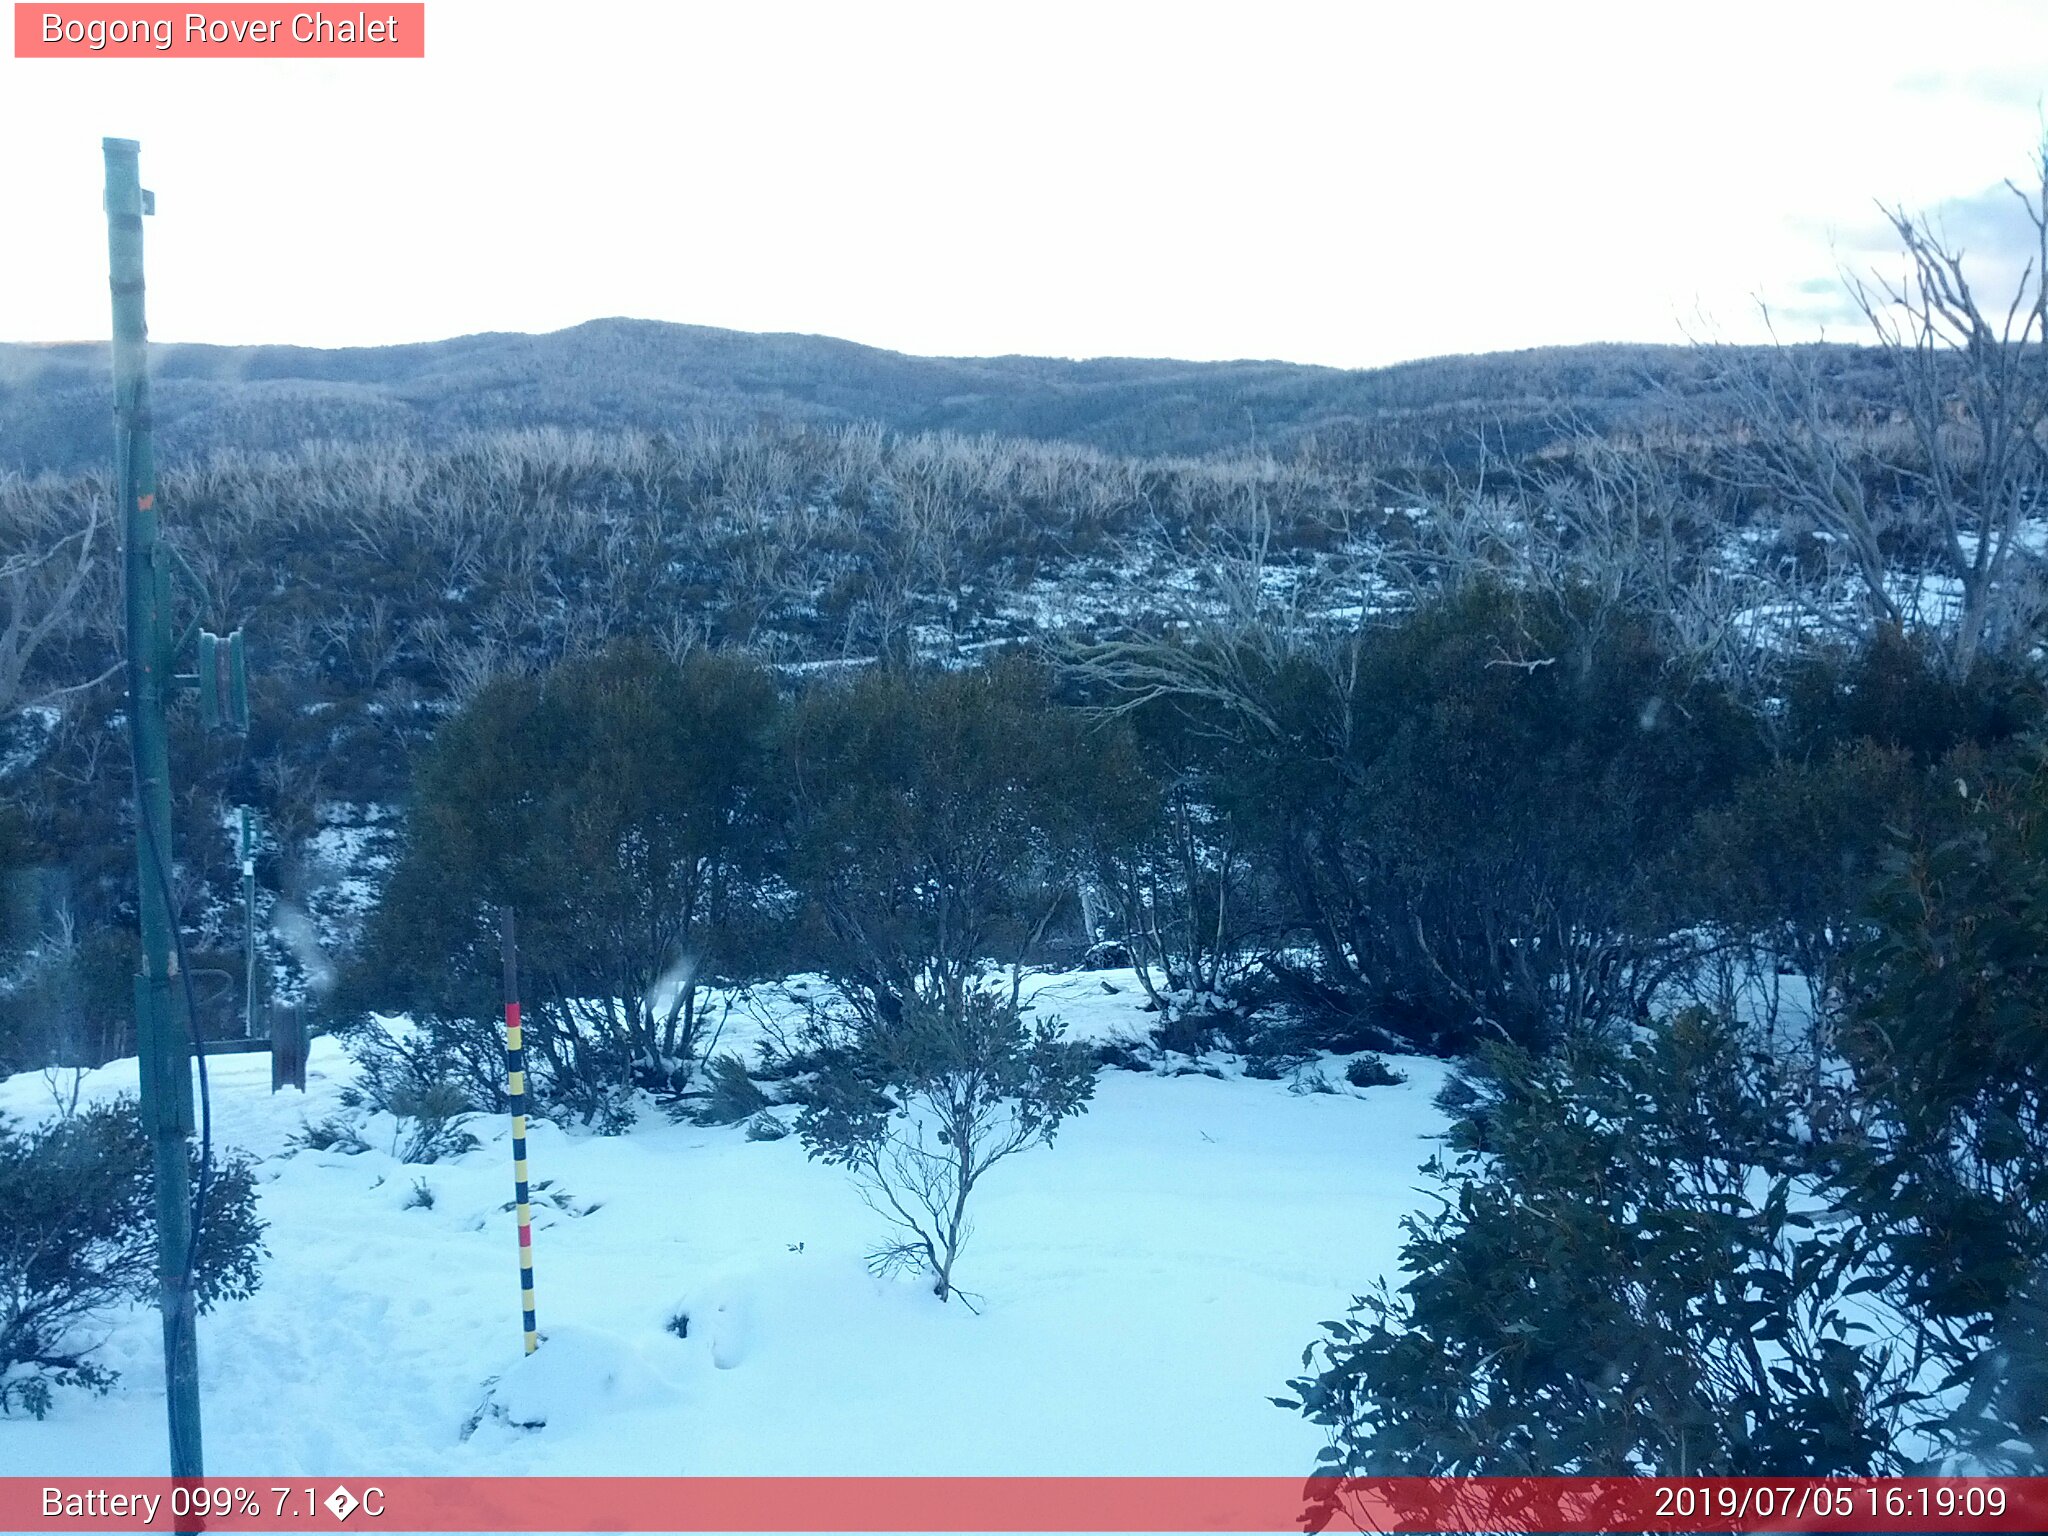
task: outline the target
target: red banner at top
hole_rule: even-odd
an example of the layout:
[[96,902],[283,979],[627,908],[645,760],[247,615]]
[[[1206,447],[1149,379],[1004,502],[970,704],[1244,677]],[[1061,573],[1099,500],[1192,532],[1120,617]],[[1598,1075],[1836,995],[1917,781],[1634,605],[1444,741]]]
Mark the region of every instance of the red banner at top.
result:
[[421,3],[377,3],[361,8],[242,3],[192,5],[21,3],[14,4],[14,55],[19,58],[425,58],[425,5]]

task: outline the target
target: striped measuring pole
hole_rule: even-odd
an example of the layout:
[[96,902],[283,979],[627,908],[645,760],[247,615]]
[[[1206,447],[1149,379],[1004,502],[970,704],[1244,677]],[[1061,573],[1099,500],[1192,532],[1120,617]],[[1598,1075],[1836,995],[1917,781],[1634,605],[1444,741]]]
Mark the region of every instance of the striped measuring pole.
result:
[[503,958],[508,1096],[511,1116],[521,1293],[525,1353],[532,1354],[538,1347],[535,1302],[529,1181],[527,1158],[527,1127],[525,1065],[518,986],[516,929],[513,910],[509,906],[502,911],[501,929]]

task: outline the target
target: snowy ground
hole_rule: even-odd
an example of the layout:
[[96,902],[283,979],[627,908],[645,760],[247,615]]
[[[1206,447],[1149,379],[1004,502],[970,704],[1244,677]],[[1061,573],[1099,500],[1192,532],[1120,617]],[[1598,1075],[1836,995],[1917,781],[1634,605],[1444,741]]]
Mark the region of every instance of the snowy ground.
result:
[[[331,1041],[316,1042],[307,1093],[269,1094],[267,1057],[217,1058],[212,1065],[216,1137],[257,1157],[269,1256],[260,1292],[201,1319],[207,1467],[218,1475],[531,1473],[1304,1474],[1320,1441],[1300,1416],[1271,1406],[1320,1322],[1396,1261],[1399,1216],[1416,1206],[1442,1065],[1403,1059],[1404,1086],[1309,1093],[1276,1081],[1104,1071],[1093,1107],[1049,1148],[1021,1155],[990,1174],[958,1276],[981,1310],[938,1303],[922,1281],[871,1279],[861,1261],[882,1231],[841,1171],[808,1162],[797,1139],[749,1143],[739,1130],[676,1126],[655,1112],[617,1139],[536,1126],[532,1170],[556,1203],[537,1211],[535,1247],[542,1350],[522,1359],[506,1127],[476,1122],[483,1146],[455,1161],[408,1168],[380,1149],[356,1155],[289,1149],[292,1133],[335,1112],[352,1067]],[[63,1392],[46,1421],[0,1418],[0,1474],[151,1474],[165,1471],[159,1337],[152,1311],[113,1320],[103,1356],[123,1377],[108,1398]],[[1127,975],[1093,973],[1046,980],[1038,999],[1087,1035],[1144,1028]],[[0,1081],[0,1114],[40,1118],[52,1105],[40,1076]],[[134,1061],[93,1073],[87,1095],[134,1090]],[[678,1310],[689,1314],[686,1340],[664,1329]],[[422,1183],[434,1204],[407,1208]]]

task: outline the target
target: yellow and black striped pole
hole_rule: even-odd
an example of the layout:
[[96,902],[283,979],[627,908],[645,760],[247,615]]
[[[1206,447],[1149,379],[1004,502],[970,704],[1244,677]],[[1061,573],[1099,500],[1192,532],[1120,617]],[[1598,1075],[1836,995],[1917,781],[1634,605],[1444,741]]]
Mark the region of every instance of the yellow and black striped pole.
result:
[[502,912],[502,930],[508,1095],[511,1116],[521,1293],[525,1353],[532,1354],[537,1348],[538,1338],[536,1321],[528,1164],[525,1065],[518,986],[516,930],[513,910],[508,906]]

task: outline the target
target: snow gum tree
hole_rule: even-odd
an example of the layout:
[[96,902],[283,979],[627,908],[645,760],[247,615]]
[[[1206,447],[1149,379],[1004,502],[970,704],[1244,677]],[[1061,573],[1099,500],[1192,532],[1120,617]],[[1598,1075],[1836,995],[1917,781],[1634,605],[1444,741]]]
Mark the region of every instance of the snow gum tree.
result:
[[[2009,228],[2028,258],[2012,288],[1980,294],[1961,246],[1946,237],[1938,220],[1893,206],[1885,214],[1905,258],[1902,276],[1848,279],[1849,294],[1889,368],[1891,388],[1878,409],[1847,413],[1822,385],[1816,349],[1781,346],[1762,364],[1736,363],[1726,383],[1744,422],[1729,435],[1727,483],[1827,536],[1831,560],[1849,577],[1870,623],[1924,631],[1939,649],[1945,669],[1960,679],[1990,657],[2024,655],[2038,631],[2048,599],[2031,531],[2048,483],[2048,140],[2036,148],[2025,184],[2008,182],[2016,211]],[[1900,580],[1901,565],[1916,566],[1953,590],[1947,600],[1928,603],[1922,582]]]

